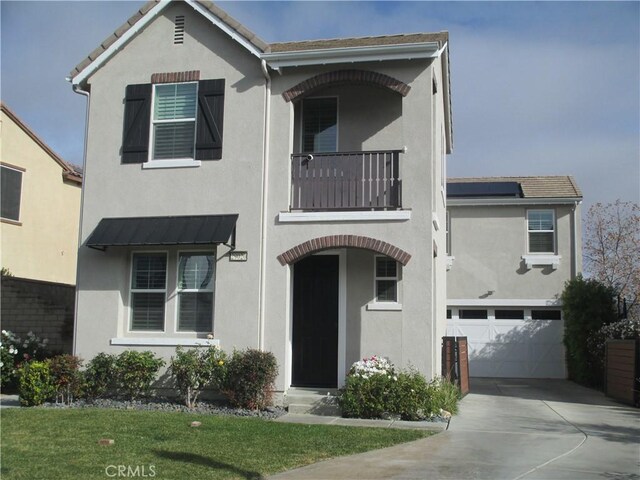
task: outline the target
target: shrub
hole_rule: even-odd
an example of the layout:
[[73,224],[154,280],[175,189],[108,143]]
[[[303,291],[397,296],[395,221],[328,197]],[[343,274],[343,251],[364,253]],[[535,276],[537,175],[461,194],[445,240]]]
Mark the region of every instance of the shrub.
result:
[[640,320],[628,318],[613,323],[602,326],[599,330],[591,335],[588,339],[588,346],[590,354],[593,355],[601,367],[604,367],[605,359],[605,349],[606,341],[612,339],[635,339],[640,338]]
[[201,392],[208,386],[219,388],[223,385],[226,371],[226,356],[223,351],[214,346],[203,349],[190,349],[185,351],[179,346],[176,350],[176,356],[171,358],[170,371],[175,380],[179,394],[189,408],[194,407]]
[[157,357],[150,351],[145,351],[141,352],[128,350],[121,353],[117,358],[115,364],[115,375],[117,389],[127,398],[132,399],[150,395],[151,383],[155,380],[158,370],[165,364],[164,360]]
[[11,331],[2,330],[0,338],[0,387],[3,388],[15,380],[16,370],[16,362],[18,351],[18,345],[20,340]]
[[47,348],[48,340],[47,338],[42,339],[31,331],[30,330],[24,340],[19,340],[19,353],[21,358],[20,361],[24,360],[27,361],[34,359],[39,360],[44,360],[50,353]]
[[617,316],[615,300],[615,291],[593,279],[584,279],[579,276],[565,283],[565,288],[562,294],[563,310],[565,325],[564,343],[566,347],[566,356],[569,378],[585,386],[602,387],[604,373],[601,362],[589,350],[588,339],[602,327],[615,321]]
[[84,390],[87,397],[92,399],[97,398],[104,397],[110,390],[114,389],[115,385],[116,367],[115,369],[116,356],[104,353],[100,353],[87,363],[84,373]]
[[66,354],[53,357],[49,361],[49,366],[55,389],[56,404],[59,401],[66,404],[70,404],[74,398],[79,396],[82,388],[83,378],[80,369],[82,361],[79,357]]
[[52,398],[55,394],[55,388],[48,361],[34,361],[28,362],[24,362],[18,370],[19,386],[19,398],[21,406],[37,406]]
[[428,382],[423,375],[413,369],[396,373],[394,366],[385,359],[375,356],[355,363],[350,370],[344,386],[340,391],[338,401],[344,417],[369,418],[382,418],[390,416],[398,416],[404,420],[421,420],[440,413],[441,409],[456,413],[459,394],[457,387],[449,382],[439,379]]
[[223,392],[234,406],[249,409],[262,409],[271,403],[273,387],[278,371],[277,361],[272,353],[253,349],[248,349],[243,351],[234,351],[227,365],[227,375],[223,387]]

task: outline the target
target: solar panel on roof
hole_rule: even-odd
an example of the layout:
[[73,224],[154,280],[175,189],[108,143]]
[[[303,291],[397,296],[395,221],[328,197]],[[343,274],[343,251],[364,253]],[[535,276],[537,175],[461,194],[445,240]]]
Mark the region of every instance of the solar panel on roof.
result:
[[521,185],[517,182],[453,182],[447,184],[447,198],[482,197],[505,197],[518,198],[522,197]]

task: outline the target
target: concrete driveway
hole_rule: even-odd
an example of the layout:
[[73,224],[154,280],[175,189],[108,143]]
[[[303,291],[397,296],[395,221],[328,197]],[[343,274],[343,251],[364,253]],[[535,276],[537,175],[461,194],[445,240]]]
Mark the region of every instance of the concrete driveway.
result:
[[640,411],[612,402],[599,393],[562,380],[472,379],[471,386],[472,392],[461,401],[459,415],[453,417],[449,430],[429,438],[385,449],[322,462],[274,476],[273,479],[492,479],[569,479],[573,480],[608,479],[640,479]]

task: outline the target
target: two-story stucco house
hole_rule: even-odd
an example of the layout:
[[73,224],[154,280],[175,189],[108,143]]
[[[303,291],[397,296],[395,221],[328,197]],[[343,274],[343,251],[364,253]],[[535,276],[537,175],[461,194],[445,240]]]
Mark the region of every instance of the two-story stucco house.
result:
[[267,44],[208,1],[179,2],[149,2],[71,72],[72,88],[88,97],[89,115],[79,265],[75,352],[87,359],[102,351],[116,353],[125,349],[152,349],[169,359],[177,345],[216,343],[226,350],[250,347],[273,351],[279,363],[278,391],[285,392],[291,387],[340,387],[352,362],[373,354],[385,355],[398,366],[413,366],[429,377],[440,373],[440,339],[446,331],[445,159],[452,146],[447,32]]
[[448,179],[447,254],[448,335],[467,336],[469,347],[470,376],[534,378],[566,378],[560,295],[566,281],[576,276],[582,270],[580,207],[582,195],[573,178],[568,176],[544,176],[540,177],[509,177],[453,178]]

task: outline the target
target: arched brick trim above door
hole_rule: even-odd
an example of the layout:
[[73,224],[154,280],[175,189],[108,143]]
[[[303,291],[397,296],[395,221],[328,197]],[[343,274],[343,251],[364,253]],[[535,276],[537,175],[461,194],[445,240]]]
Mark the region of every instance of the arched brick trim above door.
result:
[[404,97],[408,94],[411,88],[410,86],[399,80],[384,74],[372,71],[360,70],[338,70],[317,75],[302,82],[282,93],[284,100],[288,102],[295,100],[310,93],[314,90],[334,84],[343,83],[367,83],[374,84],[389,89],[398,93]]
[[319,251],[336,248],[343,248],[348,247],[365,249],[389,256],[403,265],[407,264],[411,258],[410,254],[388,243],[368,237],[353,235],[332,235],[313,239],[298,245],[286,251],[277,257],[281,265],[292,264],[306,256]]

